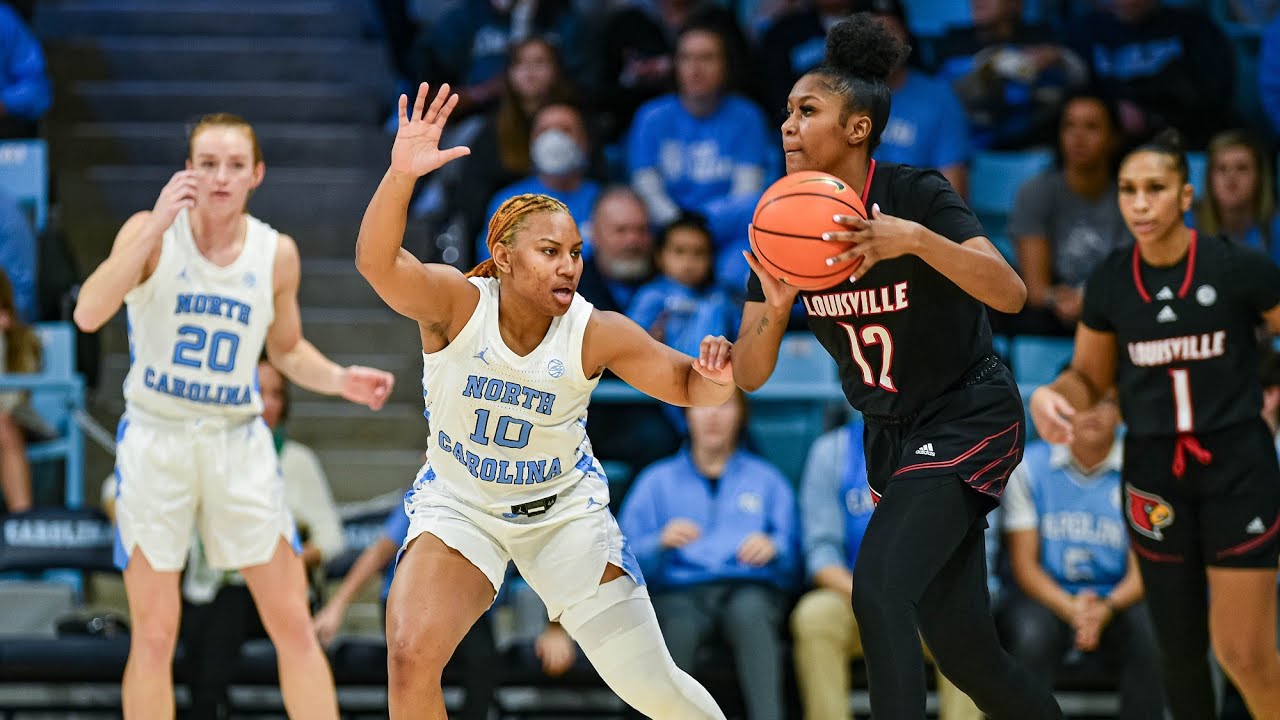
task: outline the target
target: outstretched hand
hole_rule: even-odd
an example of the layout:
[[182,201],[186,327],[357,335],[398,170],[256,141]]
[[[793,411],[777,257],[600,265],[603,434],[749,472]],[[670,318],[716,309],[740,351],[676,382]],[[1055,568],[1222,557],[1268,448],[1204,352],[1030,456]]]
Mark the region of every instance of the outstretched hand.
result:
[[722,385],[734,383],[731,356],[732,344],[724,336],[705,336],[701,342],[699,356],[692,361],[693,369],[708,380]]
[[411,114],[407,114],[408,98],[403,94],[399,97],[397,114],[398,118],[398,127],[391,155],[391,169],[415,176],[422,176],[458,158],[468,155],[471,151],[465,145],[441,150],[439,144],[447,119],[458,102],[458,95],[451,93],[449,84],[443,84],[430,104],[426,106],[429,84],[424,82],[419,86]]
[[390,372],[354,365],[344,368],[341,379],[341,396],[350,401],[367,406],[375,411],[381,409],[390,396],[394,383],[394,377]]
[[1071,420],[1075,413],[1075,408],[1058,392],[1048,386],[1041,386],[1032,393],[1030,401],[1030,413],[1038,434],[1046,442],[1054,444],[1064,444],[1072,441],[1073,435]]

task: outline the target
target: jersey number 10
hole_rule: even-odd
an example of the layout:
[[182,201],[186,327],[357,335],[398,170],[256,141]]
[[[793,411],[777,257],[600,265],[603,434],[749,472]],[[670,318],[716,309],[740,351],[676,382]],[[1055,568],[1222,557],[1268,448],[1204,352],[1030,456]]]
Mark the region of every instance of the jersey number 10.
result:
[[[186,325],[178,328],[179,338],[175,345],[172,360],[174,364],[198,369],[206,367],[215,372],[227,373],[234,370],[239,340],[238,335],[225,331],[217,331],[210,334],[203,328],[192,325]],[[208,346],[207,359],[200,358]]]
[[[499,446],[512,449],[524,448],[528,444],[532,423],[503,415],[498,417],[494,433],[492,437],[493,442]],[[475,409],[476,425],[469,439],[479,445],[488,445],[491,437],[487,437],[490,412],[486,409]],[[511,437],[513,425],[516,429],[514,438]]]

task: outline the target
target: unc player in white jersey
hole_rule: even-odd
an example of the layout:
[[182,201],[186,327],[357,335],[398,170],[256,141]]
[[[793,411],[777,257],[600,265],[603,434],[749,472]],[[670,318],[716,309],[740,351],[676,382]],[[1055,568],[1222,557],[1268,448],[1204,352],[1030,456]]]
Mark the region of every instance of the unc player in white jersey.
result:
[[357,267],[390,307],[418,322],[424,351],[424,390],[429,421],[428,459],[405,503],[411,524],[387,604],[391,718],[446,718],[440,684],[441,672],[460,639],[493,601],[508,561],[514,561],[524,578],[585,653],[607,684],[627,703],[651,717],[672,720],[724,718],[707,691],[675,666],[667,652],[638,567],[608,507],[608,486],[585,431],[588,396],[606,367],[643,392],[675,405],[721,405],[734,394],[728,340],[705,337],[696,360],[667,348],[621,314],[597,311],[575,291],[581,272],[581,238],[565,205],[544,195],[521,195],[506,201],[490,219],[488,245],[493,257],[466,276],[450,266],[421,263],[401,247],[409,198],[419,177],[470,151],[465,148],[439,149],[440,134],[458,98],[444,85],[426,109],[428,86],[420,85],[411,117],[406,119],[407,97],[399,99],[399,126],[389,167],[364,216],[356,251]]
[[180,609],[179,581],[194,527],[198,527],[210,566],[241,571],[278,653],[281,689],[288,714],[295,718],[338,718],[336,696],[326,659],[311,629],[304,572],[296,530],[286,506],[272,437],[262,420],[255,368],[265,343],[272,364],[297,385],[379,409],[388,397],[394,378],[384,371],[335,365],[302,337],[297,296],[300,266],[296,242],[244,212],[248,194],[262,182],[265,168],[253,129],[236,115],[208,115],[192,131],[187,169],[177,172],[161,192],[153,210],[136,213],[120,229],[109,256],[83,284],[73,318],[82,330],[94,332],[126,304],[132,365],[124,385],[126,412],[120,424],[117,453],[117,563],[122,567],[133,627],[122,691],[125,718],[173,718],[172,669]]

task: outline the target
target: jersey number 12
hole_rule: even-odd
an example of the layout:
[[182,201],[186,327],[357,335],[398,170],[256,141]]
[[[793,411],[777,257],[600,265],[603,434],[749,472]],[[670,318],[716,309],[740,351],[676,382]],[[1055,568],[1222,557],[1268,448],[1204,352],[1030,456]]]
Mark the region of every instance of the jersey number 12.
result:
[[[892,337],[887,328],[881,325],[869,325],[862,327],[860,331],[850,323],[837,323],[847,332],[850,342],[852,359],[859,368],[865,385],[896,393],[898,391],[890,373],[894,354],[894,349]],[[883,349],[881,367],[877,379],[863,352],[862,347],[879,344]]]

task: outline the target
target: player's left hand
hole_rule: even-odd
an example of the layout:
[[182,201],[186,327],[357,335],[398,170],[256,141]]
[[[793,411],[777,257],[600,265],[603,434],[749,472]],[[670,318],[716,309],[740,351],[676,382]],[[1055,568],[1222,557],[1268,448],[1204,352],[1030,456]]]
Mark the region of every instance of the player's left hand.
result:
[[859,257],[863,260],[849,280],[854,281],[863,276],[879,261],[892,259],[913,253],[921,227],[918,223],[886,214],[880,211],[878,204],[873,204],[866,219],[853,215],[837,215],[832,218],[849,230],[824,233],[823,240],[834,242],[854,243],[854,246],[828,259],[826,264],[833,265]]
[[709,380],[718,384],[734,384],[731,356],[732,343],[722,336],[705,336],[700,344],[699,357],[693,359],[693,369]]
[[576,658],[576,648],[574,642],[563,628],[558,624],[554,623],[548,625],[535,641],[535,653],[542,663],[542,667],[545,674],[552,677],[561,676],[571,668]]
[[754,567],[760,567],[769,563],[776,556],[776,548],[772,540],[762,532],[755,532],[748,535],[738,548],[737,559],[743,564]]
[[340,394],[344,399],[367,406],[375,411],[382,408],[390,396],[395,381],[393,374],[380,370],[355,365],[344,368],[342,373]]

